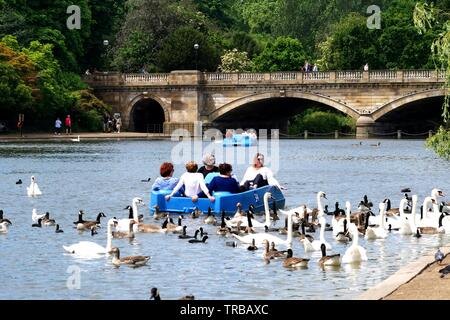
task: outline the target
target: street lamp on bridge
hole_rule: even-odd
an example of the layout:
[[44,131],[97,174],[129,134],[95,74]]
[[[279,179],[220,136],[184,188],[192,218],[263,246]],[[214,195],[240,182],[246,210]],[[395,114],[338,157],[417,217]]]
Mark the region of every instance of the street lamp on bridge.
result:
[[195,43],[194,45],[195,53],[195,65],[197,71],[198,68],[198,54],[199,44]]

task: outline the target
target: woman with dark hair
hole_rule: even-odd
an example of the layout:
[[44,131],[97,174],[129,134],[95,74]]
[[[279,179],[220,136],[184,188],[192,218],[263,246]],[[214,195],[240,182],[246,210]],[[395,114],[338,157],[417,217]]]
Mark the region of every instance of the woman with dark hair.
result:
[[161,177],[158,177],[155,181],[152,187],[153,192],[154,191],[165,190],[172,190],[177,184],[179,180],[178,178],[173,177],[174,169],[173,165],[172,163],[164,162],[160,167],[160,173]]
[[276,186],[280,189],[284,189],[274,177],[273,172],[269,168],[264,166],[264,155],[258,152],[253,159],[253,164],[247,169],[241,182],[241,191],[246,191],[253,188],[259,188],[268,185]]
[[191,161],[186,164],[186,172],[181,176],[178,183],[174,188],[171,194],[165,197],[167,201],[184,185],[184,193],[186,197],[191,197],[192,201],[195,202],[198,200],[200,191],[203,191],[205,195],[209,198],[211,202],[216,201],[214,197],[210,195],[209,191],[205,184],[204,178],[202,174],[197,172],[199,166],[193,161]]
[[229,163],[224,163],[219,165],[219,171],[220,175],[213,178],[209,184],[208,188],[211,193],[214,191],[226,191],[232,193],[239,193],[240,191],[239,183],[231,176],[232,171],[232,167]]

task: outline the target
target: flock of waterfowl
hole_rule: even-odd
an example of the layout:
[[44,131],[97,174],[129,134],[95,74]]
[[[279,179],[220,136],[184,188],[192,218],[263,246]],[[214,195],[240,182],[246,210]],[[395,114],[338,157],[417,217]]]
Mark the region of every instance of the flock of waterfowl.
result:
[[[416,213],[418,205],[418,195],[408,195],[409,190],[405,189],[405,196],[401,200],[398,208],[392,208],[390,200],[386,199],[378,205],[379,213],[375,214],[372,209],[374,204],[369,202],[366,195],[359,204],[358,211],[352,213],[350,201],[346,201],[344,210],[336,203],[333,212],[321,203],[326,197],[325,192],[317,192],[317,208],[309,208],[305,205],[287,210],[277,210],[276,205],[271,209],[269,205],[270,193],[264,195],[265,216],[263,222],[257,219],[252,205],[245,212],[238,202],[236,214],[232,217],[226,217],[224,212],[219,220],[210,212],[204,213],[196,209],[189,215],[193,219],[201,218],[205,224],[215,226],[217,236],[234,238],[225,242],[226,246],[235,247],[245,247],[250,251],[262,250],[262,259],[267,263],[281,259],[283,268],[307,268],[311,258],[295,257],[292,243],[296,237],[306,252],[321,251],[321,257],[317,262],[320,267],[338,267],[342,264],[359,263],[368,259],[366,249],[359,244],[358,240],[360,236],[368,240],[383,239],[394,233],[419,237],[424,234],[450,233],[450,204],[439,200],[444,195],[441,189],[433,189],[430,196],[425,197],[419,213]],[[176,224],[167,213],[161,212],[156,206],[153,221],[163,220],[163,224],[145,223],[143,215],[139,215],[138,206],[145,205],[140,197],[135,197],[132,201],[132,205],[125,208],[129,211],[129,217],[124,219],[110,218],[107,222],[107,240],[106,247],[92,241],[81,241],[77,243],[63,246],[65,252],[81,258],[94,258],[110,254],[112,265],[118,267],[122,265],[133,267],[142,267],[152,258],[146,255],[120,257],[120,248],[112,245],[113,239],[133,239],[137,233],[171,233],[178,234],[177,238],[192,243],[206,244],[209,236],[202,227],[196,230],[194,235],[187,235],[187,226],[182,223],[187,219],[180,215]],[[84,220],[84,212],[80,209],[77,220],[72,223],[79,232],[88,231],[93,235],[97,233],[106,215],[100,211],[95,221]],[[55,233],[64,232],[55,220],[50,218],[49,211],[41,215],[33,208],[32,213],[33,227],[55,226]],[[339,253],[329,254],[333,245],[325,240],[326,231],[331,231],[336,242],[352,242],[342,257]],[[42,195],[33,175],[30,185],[27,189],[27,194],[32,197]],[[0,209],[0,233],[7,233],[12,222],[3,216],[4,212]],[[159,299],[159,291],[153,287],[152,298]],[[318,240],[308,233],[313,233],[320,227]],[[276,250],[278,245],[286,246],[286,250]],[[332,216],[330,225],[326,220],[326,216]],[[441,271],[445,275],[448,269]],[[284,227],[279,226],[284,220]]]

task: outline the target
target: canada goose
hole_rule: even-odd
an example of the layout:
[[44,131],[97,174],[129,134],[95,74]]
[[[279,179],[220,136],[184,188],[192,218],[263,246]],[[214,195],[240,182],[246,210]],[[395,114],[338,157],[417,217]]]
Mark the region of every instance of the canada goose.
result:
[[127,265],[131,267],[139,267],[144,265],[149,261],[151,257],[149,256],[129,256],[121,258],[120,257],[120,252],[119,248],[115,247],[111,248],[111,252],[113,256],[112,260],[112,264],[113,264],[118,267],[123,264]]
[[98,227],[94,226],[92,227],[91,228],[91,236],[93,236],[97,234],[98,234],[97,229],[97,228]]
[[[125,207],[124,210],[129,210],[129,214],[128,218],[130,219],[134,219],[133,209],[132,206],[129,205]],[[139,222],[143,222],[144,217],[143,214],[139,214],[138,216],[138,220]]]
[[288,248],[287,250],[287,254],[286,258],[283,262],[283,267],[288,268],[304,268],[308,266],[308,263],[310,259],[299,258],[297,257],[293,257],[293,252],[291,248]]
[[55,234],[56,233],[62,233],[65,232],[61,229],[60,228],[59,224],[56,224]]
[[435,254],[435,261],[440,265],[441,265],[443,260],[445,256],[444,255],[440,250],[439,247],[437,251]]
[[147,224],[139,223],[138,226],[138,231],[144,233],[164,233],[168,231],[166,227],[168,222],[167,218],[162,225],[162,226],[154,224]]
[[326,255],[326,248],[325,244],[321,244],[321,250],[322,256],[320,260],[319,261],[319,265],[323,267],[324,266],[339,266],[341,265],[341,261],[340,254],[328,255]]
[[113,238],[121,239],[123,238],[127,238],[131,239],[135,237],[135,234],[133,230],[133,226],[136,222],[134,220],[130,220],[129,225],[129,231],[127,232],[117,231],[113,231],[112,234]]
[[[80,223],[86,222],[86,221],[82,219],[82,217],[84,213],[84,211],[83,210],[79,210],[78,217],[78,221],[73,222],[73,224],[78,225]],[[34,208],[33,210],[35,210]]]
[[[263,258],[266,259],[274,259],[284,257],[286,252],[283,252],[275,250],[271,250],[269,247],[269,241],[265,239],[261,242],[265,246],[265,250],[263,254]],[[252,241],[253,242],[254,238]]]
[[384,202],[380,202],[382,203],[379,203],[380,217],[380,225],[377,227],[367,227],[365,235],[366,240],[367,239],[382,239],[387,237],[387,233],[384,225],[385,219],[386,204]]
[[151,180],[151,178],[147,178],[149,179],[144,179],[140,181],[142,182],[150,182]]
[[227,246],[232,247],[237,247],[238,245],[237,241],[228,241],[224,244]]
[[179,216],[178,219],[178,224],[174,224],[172,218],[167,218],[168,220],[168,224],[167,222],[166,227],[167,231],[175,233],[182,233],[183,229],[182,222],[182,216]]
[[392,224],[388,224],[388,231],[390,232],[394,231],[398,231],[401,229],[399,228],[392,228]]
[[107,242],[106,247],[101,246],[96,243],[88,241],[81,241],[75,244],[68,246],[63,246],[63,248],[66,252],[80,256],[98,257],[96,255],[110,253],[112,250],[112,227],[117,226],[118,222],[116,219],[110,219],[107,224]]
[[16,185],[22,184],[22,180],[20,178],[17,182],[16,180]]
[[86,230],[90,229],[94,226],[99,226],[101,222],[101,218],[107,216],[102,212],[100,212],[97,216],[96,220],[92,221],[87,221],[80,223],[78,223],[76,227],[78,231],[79,230]]
[[150,292],[151,296],[150,294],[150,300],[161,300],[159,292],[160,291],[156,288],[152,288]]
[[382,201],[385,203],[386,203],[386,216],[390,217],[393,216],[398,216],[400,213],[400,209],[398,208],[391,208],[391,200],[387,198]]
[[140,222],[139,217],[138,206],[141,205],[143,206],[144,204],[142,199],[138,197],[136,197],[132,199],[132,212],[133,216],[132,219],[128,218],[124,219],[120,219],[118,220],[118,224],[116,228],[117,231],[121,231],[126,232],[129,230],[129,220],[133,220],[137,223],[133,225],[133,230],[134,232],[138,232],[138,225]]
[[53,226],[55,225],[55,221],[54,219],[50,219],[49,216],[49,212],[46,212],[45,216],[42,219],[42,225],[45,226]]
[[415,232],[414,237],[419,238],[423,236],[421,235],[419,229],[416,228],[416,234]]
[[305,224],[303,221],[301,224],[301,233],[300,238],[299,236],[300,241],[305,238],[306,238],[311,242],[315,241],[314,240],[314,237],[310,235],[307,235],[305,232]]
[[361,146],[362,145],[362,141],[361,141],[358,143],[352,144],[352,146],[355,146],[353,147],[357,146]]
[[208,238],[208,236],[206,235],[204,236],[203,236],[202,240],[194,239],[188,240],[189,243],[206,243],[206,241]]
[[159,207],[160,206],[156,205],[154,207],[155,210],[153,216],[154,220],[159,220],[159,219],[168,217],[168,213],[166,212],[161,212],[159,211]]
[[252,240],[252,244],[247,247],[249,248],[246,248],[250,251],[253,251],[258,249],[255,244],[255,240],[253,238]]
[[204,220],[204,223],[207,224],[215,224],[217,220],[211,212],[211,208],[208,208],[208,212],[207,216]]
[[370,146],[377,147],[379,147],[381,144],[381,142],[376,143],[378,144],[370,144]]
[[37,223],[33,224],[32,223],[32,227],[37,227],[41,228],[42,226],[42,218],[39,218]]
[[343,231],[337,233],[336,237],[335,238],[336,241],[345,242],[351,241],[351,237],[349,231],[348,233],[347,225],[347,221],[346,217],[343,221]]
[[9,221],[8,219],[4,218],[4,211],[2,210],[0,210],[0,223],[1,223],[6,220]]
[[11,221],[7,219],[2,219],[2,222],[0,222],[0,233],[7,233],[8,231],[8,226],[12,225]]
[[225,220],[225,211],[222,211],[221,220],[221,224],[219,228],[217,229],[216,233],[219,235],[226,235],[228,233],[229,229],[226,225]]
[[196,207],[195,207],[192,212],[191,214],[191,218],[195,219],[199,217],[201,215],[203,215],[203,212]]
[[443,227],[442,222],[443,218],[447,215],[444,213],[442,213],[439,217],[438,223],[438,227],[431,227],[427,226],[423,227],[417,227],[417,228],[421,234],[432,234],[445,233],[445,229]]
[[[197,239],[198,233],[199,235],[200,230],[197,229],[194,234],[194,236],[190,236],[185,233],[182,234],[178,236],[178,238],[183,239]],[[184,226],[183,229],[186,230],[187,226]]]

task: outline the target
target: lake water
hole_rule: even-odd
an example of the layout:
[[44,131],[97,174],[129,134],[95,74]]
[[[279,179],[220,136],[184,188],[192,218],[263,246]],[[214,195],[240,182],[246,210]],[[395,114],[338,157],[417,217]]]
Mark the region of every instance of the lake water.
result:
[[[159,287],[162,299],[176,299],[187,294],[193,294],[198,299],[226,300],[267,299],[307,300],[314,299],[351,299],[390,276],[402,267],[426,253],[434,253],[439,246],[450,242],[450,235],[425,235],[420,239],[392,234],[385,240],[366,241],[360,238],[360,244],[367,249],[368,260],[356,266],[344,265],[336,270],[321,270],[318,265],[319,253],[305,254],[298,239],[294,239],[293,250],[295,256],[311,258],[308,269],[294,271],[283,268],[279,260],[266,265],[262,257],[262,248],[250,253],[244,245],[232,248],[224,244],[232,239],[216,235],[215,227],[203,224],[201,219],[185,219],[190,234],[201,225],[211,234],[206,244],[190,244],[173,234],[137,234],[132,244],[125,240],[113,240],[113,244],[121,249],[121,255],[148,255],[152,257],[147,266],[135,269],[124,266],[113,268],[110,256],[92,260],[78,259],[64,252],[62,245],[70,245],[82,240],[93,241],[101,245],[106,243],[106,219],[97,236],[91,237],[89,233],[79,234],[73,227],[72,221],[76,221],[78,210],[83,209],[86,214],[85,219],[93,220],[101,210],[111,217],[126,218],[128,212],[122,209],[136,196],[142,197],[147,206],[139,208],[147,223],[154,222],[148,213],[150,183],[140,182],[149,177],[155,179],[159,173],[159,167],[179,146],[178,142],[164,141],[116,141],[70,143],[66,142],[0,143],[0,208],[13,223],[8,234],[0,234],[1,299],[148,299],[150,288]],[[450,162],[439,159],[430,151],[424,148],[424,141],[408,140],[382,140],[380,147],[370,146],[378,141],[363,141],[362,146],[353,146],[360,141],[350,140],[281,140],[276,148],[269,144],[266,158],[272,155],[272,165],[279,168],[276,176],[280,183],[288,188],[285,192],[287,208],[304,203],[316,208],[316,192],[321,191],[328,193],[326,203],[331,209],[338,200],[343,208],[346,200],[352,201],[353,210],[365,194],[378,208],[378,203],[388,197],[396,208],[403,195],[399,190],[408,187],[419,196],[419,204],[436,187],[450,193]],[[34,207],[40,212],[49,211],[65,232],[56,234],[53,227],[32,228],[31,212]],[[26,187],[33,174],[44,195],[34,198],[27,197]],[[335,242],[330,231],[325,235],[334,248],[332,252],[343,254],[349,245]],[[235,174],[241,178],[248,165],[242,162],[233,164]],[[74,276],[80,270],[80,289],[73,289],[70,285]],[[175,175],[179,176],[184,171],[183,164],[176,164]],[[245,154],[246,149],[231,149],[235,156]],[[279,163],[275,163],[276,150],[279,150]],[[200,162],[201,152],[192,157]],[[14,184],[19,178],[23,180],[22,186]]]

